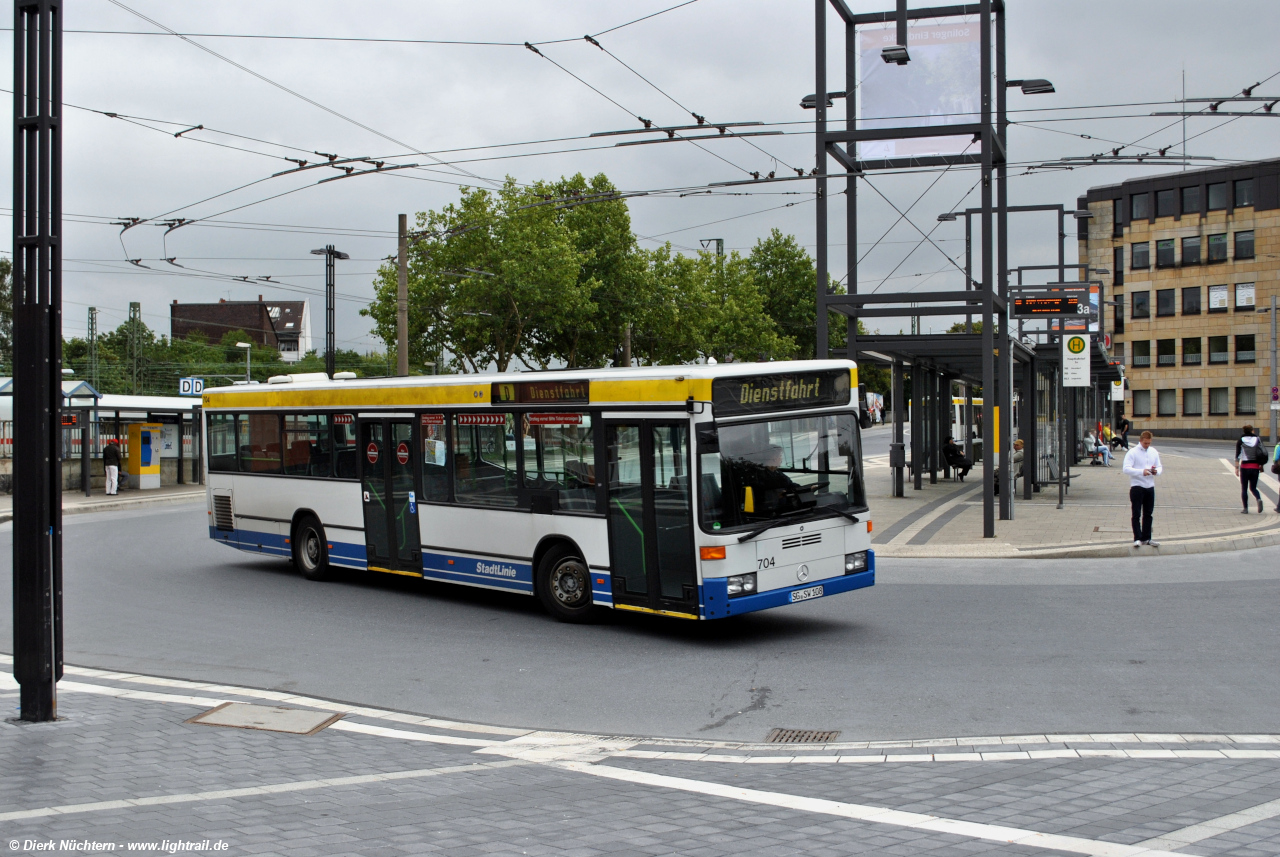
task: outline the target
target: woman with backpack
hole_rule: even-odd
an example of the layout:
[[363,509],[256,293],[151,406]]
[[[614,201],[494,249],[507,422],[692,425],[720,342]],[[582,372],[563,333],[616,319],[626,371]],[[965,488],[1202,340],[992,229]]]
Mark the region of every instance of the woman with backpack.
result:
[[1240,479],[1243,514],[1249,514],[1249,492],[1256,499],[1259,515],[1264,512],[1263,500],[1257,486],[1262,467],[1268,462],[1269,456],[1260,439],[1254,434],[1252,425],[1245,425],[1242,430],[1242,436],[1236,442],[1235,469]]

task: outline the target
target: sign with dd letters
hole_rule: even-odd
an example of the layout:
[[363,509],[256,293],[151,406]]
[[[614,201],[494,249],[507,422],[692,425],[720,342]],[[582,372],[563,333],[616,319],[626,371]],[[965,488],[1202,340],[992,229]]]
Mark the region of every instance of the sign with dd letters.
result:
[[1090,365],[1089,334],[1064,334],[1062,338],[1063,347],[1062,356],[1062,384],[1066,387],[1087,387],[1090,383]]
[[190,377],[188,378],[180,378],[180,384],[179,395],[188,396],[198,396],[202,395],[204,387],[204,379]]

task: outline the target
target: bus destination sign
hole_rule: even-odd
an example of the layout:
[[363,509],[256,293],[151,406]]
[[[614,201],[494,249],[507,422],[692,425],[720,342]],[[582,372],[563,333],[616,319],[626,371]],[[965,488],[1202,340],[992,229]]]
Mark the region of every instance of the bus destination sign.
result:
[[582,404],[589,403],[589,380],[567,382],[559,381],[501,382],[494,382],[492,386],[491,401],[495,404],[544,404],[567,403]]
[[1055,317],[1073,317],[1090,314],[1090,305],[1084,292],[1069,291],[1052,291],[1048,292],[1025,293],[1013,296],[1012,309],[1012,318]]
[[849,370],[838,369],[822,371],[715,379],[712,384],[712,398],[715,411],[720,416],[774,411],[805,407],[828,407],[850,404],[851,398]]

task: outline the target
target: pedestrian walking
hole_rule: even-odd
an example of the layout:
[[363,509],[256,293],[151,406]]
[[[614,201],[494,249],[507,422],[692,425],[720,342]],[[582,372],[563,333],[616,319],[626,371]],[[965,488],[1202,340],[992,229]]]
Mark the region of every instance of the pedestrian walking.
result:
[[1261,440],[1255,433],[1251,425],[1244,425],[1242,431],[1242,436],[1236,441],[1234,465],[1241,484],[1241,497],[1243,508],[1242,514],[1249,514],[1249,493],[1256,499],[1258,513],[1262,514],[1264,510],[1263,500],[1257,486],[1263,465],[1267,463],[1269,456]]
[[1149,431],[1143,431],[1140,437],[1140,444],[1127,451],[1123,464],[1123,470],[1130,478],[1131,521],[1135,548],[1144,545],[1158,547],[1160,543],[1152,538],[1152,529],[1155,498],[1155,478],[1163,471],[1158,452],[1151,444],[1153,434]]
[[1131,424],[1127,417],[1122,415],[1117,426],[1120,436],[1122,445],[1126,450],[1130,449],[1128,434],[1131,428]]
[[103,450],[102,456],[104,465],[105,477],[105,494],[110,495],[118,495],[118,481],[121,456],[120,448],[115,440],[111,440]]

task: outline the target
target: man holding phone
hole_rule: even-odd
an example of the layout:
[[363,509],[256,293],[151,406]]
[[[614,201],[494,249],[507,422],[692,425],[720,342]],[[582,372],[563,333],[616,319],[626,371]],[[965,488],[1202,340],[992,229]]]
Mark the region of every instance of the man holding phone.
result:
[[1155,477],[1163,471],[1159,454],[1151,445],[1153,434],[1149,431],[1142,431],[1139,445],[1131,448],[1124,458],[1123,471],[1130,476],[1130,497],[1132,512],[1131,520],[1135,547],[1143,545],[1158,547],[1159,543],[1152,538],[1152,527],[1155,496]]

